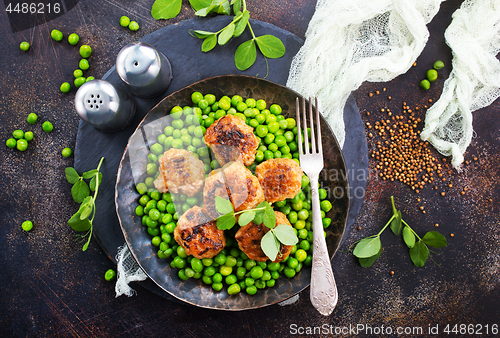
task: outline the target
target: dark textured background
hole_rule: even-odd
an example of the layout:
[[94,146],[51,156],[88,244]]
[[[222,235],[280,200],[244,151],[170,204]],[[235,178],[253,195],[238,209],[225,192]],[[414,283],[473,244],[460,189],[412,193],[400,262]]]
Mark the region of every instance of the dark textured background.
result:
[[[340,327],[359,324],[375,326],[430,326],[452,324],[500,324],[500,258],[499,171],[500,123],[498,119],[499,101],[474,113],[475,136],[465,157],[470,162],[461,173],[446,174],[453,182],[453,189],[441,184],[439,191],[427,186],[418,196],[400,183],[382,181],[371,175],[368,183],[365,201],[355,226],[362,228],[351,232],[341,249],[345,250],[354,241],[377,232],[390,216],[389,196],[394,195],[404,217],[420,235],[434,228],[432,224],[439,223],[439,231],[447,236],[449,244],[435,259],[441,266],[428,262],[424,268],[414,268],[402,240],[386,231],[382,236],[385,252],[372,268],[362,269],[350,253],[339,252],[333,261],[340,297],[339,305],[329,318],[321,317],[310,305],[307,289],[301,293],[298,303],[285,307],[276,306],[239,313],[227,313],[200,309],[168,301],[136,285],[138,296],[114,298],[114,284],[104,281],[103,273],[114,265],[94,241],[84,253],[65,221],[78,209],[70,194],[70,187],[63,177],[64,168],[73,164],[73,158],[63,158],[59,153],[66,145],[74,149],[78,123],[73,107],[74,92],[62,95],[58,90],[60,83],[70,80],[79,60],[77,49],[66,43],[58,43],[50,39],[50,31],[55,27],[68,34],[74,31],[94,48],[89,74],[100,79],[112,66],[120,48],[159,28],[193,16],[185,0],[180,17],[169,21],[156,21],[148,14],[154,0],[116,1],[82,0],[67,14],[33,28],[14,33],[4,9],[0,3],[0,133],[1,137],[0,152],[0,320],[1,335],[9,336],[58,336],[69,337],[104,336],[179,336],[198,337],[225,336],[286,336],[290,334],[290,325],[309,326],[332,325]],[[367,83],[354,92],[363,119],[374,124],[384,106],[398,112],[404,100],[411,106],[438,99],[444,81],[451,70],[451,54],[442,34],[462,1],[443,2],[440,12],[429,25],[430,39],[416,66],[389,83]],[[307,25],[314,11],[314,1],[249,0],[249,8],[254,18],[275,24],[304,39]],[[24,153],[6,148],[3,144],[15,129],[33,130],[35,138]],[[424,92],[417,85],[436,59],[442,59],[446,65],[431,90]],[[116,21],[125,14],[138,21],[141,27],[136,34],[120,27]],[[34,229],[27,234],[19,226],[25,218],[34,221]],[[41,131],[41,121],[53,121],[54,131],[48,135]],[[26,117],[29,112],[37,112],[40,122],[33,126],[27,124]],[[25,40],[33,43],[28,54],[19,50],[19,43]],[[386,92],[370,98],[367,93],[386,87]],[[419,210],[418,206],[425,206],[426,215]],[[464,186],[468,193],[459,195]],[[446,191],[444,198],[437,192]],[[369,141],[369,150],[375,146]]]

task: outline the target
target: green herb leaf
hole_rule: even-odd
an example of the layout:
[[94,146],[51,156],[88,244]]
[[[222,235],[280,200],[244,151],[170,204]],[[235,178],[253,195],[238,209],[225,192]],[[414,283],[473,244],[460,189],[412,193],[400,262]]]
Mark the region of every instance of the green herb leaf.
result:
[[250,210],[250,211],[242,213],[239,218],[238,221],[238,222],[240,226],[244,226],[251,222],[254,218],[256,213],[252,210]]
[[215,8],[216,13],[219,14],[226,15],[230,15],[231,9],[230,5],[228,1],[226,1],[224,2]]
[[86,242],[82,248],[82,251],[86,251],[88,248],[90,241],[90,236],[87,242]]
[[239,45],[235,53],[235,64],[238,69],[243,71],[247,69],[253,65],[256,59],[256,50],[255,43],[253,39],[251,39]]
[[364,258],[359,258],[359,262],[362,267],[368,267],[372,265],[380,256],[382,252],[382,246],[379,251],[376,255],[370,257]]
[[216,6],[212,5],[208,5],[210,6],[201,9],[195,12],[196,17],[197,16],[204,17],[210,13],[214,8]]
[[239,14],[241,12],[242,8],[242,0],[232,0],[231,3],[232,6],[233,4],[233,11],[235,15]]
[[195,11],[197,11],[201,9],[209,6],[212,2],[211,0],[189,0],[190,4]]
[[263,222],[265,226],[271,229],[275,228],[276,224],[276,216],[274,211],[272,207],[269,203],[266,202],[266,206],[264,210],[263,216]]
[[73,186],[71,190],[72,196],[74,200],[78,203],[81,203],[85,198],[89,196],[90,192],[89,187],[86,182],[82,180],[78,180]]
[[444,247],[447,245],[447,241],[445,236],[436,231],[430,231],[426,233],[422,239],[423,242],[428,245],[432,247],[439,248]]
[[415,243],[415,245],[409,250],[410,256],[410,257],[415,266],[420,267],[424,266],[425,263],[429,255],[429,250],[427,246],[421,241],[419,241]]
[[218,39],[218,43],[219,45],[223,45],[227,43],[231,38],[235,29],[235,24],[233,23],[231,23],[220,33]]
[[262,210],[257,210],[254,218],[253,221],[256,224],[261,224],[263,223],[263,219],[264,211]]
[[403,229],[403,237],[404,241],[409,248],[412,248],[415,244],[416,239],[415,236],[408,226],[405,226]]
[[394,234],[398,236],[401,234],[402,226],[402,216],[400,211],[398,210],[394,210],[394,217],[392,220],[391,225],[390,227]]
[[102,182],[102,178],[103,176],[101,172],[99,172],[98,175],[94,176],[92,178],[90,182],[89,183],[89,187],[91,191],[95,191],[96,187],[96,177],[98,176],[99,178],[99,187]]
[[284,45],[280,39],[272,35],[264,35],[255,38],[260,51],[265,57],[272,58],[278,58],[282,57],[285,53],[286,49]]
[[245,10],[240,20],[237,21],[236,26],[234,31],[233,36],[236,37],[240,36],[244,31],[249,21],[250,14],[248,10]]
[[92,224],[88,218],[80,219],[81,211],[80,209],[79,211],[72,216],[67,222],[70,227],[74,230],[80,232],[86,231],[90,229],[92,225]]
[[82,220],[89,217],[92,212],[93,208],[93,203],[86,203],[85,206],[85,208],[81,211],[80,218]]
[[233,207],[231,202],[230,201],[219,196],[216,196],[215,199],[215,203],[216,209],[220,214],[225,215],[231,213],[233,213]]
[[211,36],[206,37],[202,44],[201,48],[202,52],[207,52],[211,50],[216,46],[217,42],[217,35],[215,34],[209,35]]
[[210,32],[201,30],[194,30],[194,32],[195,36],[201,39],[203,39],[211,35],[212,35],[216,34],[214,32]]
[[381,249],[381,241],[379,236],[374,236],[376,237],[370,237],[362,239],[356,246],[354,249],[353,253],[356,257],[361,258],[368,258],[373,256],[377,254]]
[[228,230],[232,228],[236,223],[236,220],[233,213],[232,212],[221,216],[217,219],[217,228],[221,230]]
[[286,224],[280,224],[270,231],[273,231],[275,236],[282,244],[290,246],[294,245],[298,243],[298,238],[294,231],[292,227]]
[[182,0],[156,0],[153,5],[151,10],[151,14],[155,20],[163,19],[168,19],[176,17],[180,12],[182,4]]
[[261,242],[261,246],[262,250],[271,261],[274,261],[279,253],[280,245],[272,231],[269,231],[262,237]]
[[91,170],[83,173],[82,176],[85,179],[89,179],[91,178],[98,172],[97,169],[93,169],[95,170]]
[[74,184],[79,180],[80,180],[80,177],[76,170],[72,167],[68,167],[66,168],[65,169],[65,174],[66,178],[69,183]]

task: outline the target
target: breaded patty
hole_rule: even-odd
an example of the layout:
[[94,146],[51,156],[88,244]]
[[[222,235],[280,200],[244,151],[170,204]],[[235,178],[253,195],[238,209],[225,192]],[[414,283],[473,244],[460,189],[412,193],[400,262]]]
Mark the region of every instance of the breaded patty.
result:
[[204,166],[203,162],[194,156],[192,152],[182,149],[176,149],[172,148],[167,151],[159,158],[160,170],[160,175],[163,175],[163,180],[165,183],[165,187],[164,191],[160,190],[161,184],[161,179],[157,178],[155,181],[155,187],[162,192],[170,191],[174,193],[183,193],[189,196],[193,196],[201,190],[203,186],[204,176]]
[[264,192],[266,200],[271,203],[284,200],[288,198],[293,198],[301,189],[301,183],[303,172],[298,163],[292,159],[280,158],[272,159],[263,162],[256,167],[256,175]]
[[203,209],[198,206],[194,206],[181,216],[174,231],[174,237],[177,243],[183,247],[187,255],[192,255],[198,259],[207,258],[211,258],[218,254],[226,245],[226,241],[224,231],[217,228],[216,221],[212,221],[209,216],[205,213]]
[[241,160],[246,167],[253,163],[259,142],[253,132],[253,128],[249,126],[241,119],[233,115],[229,114],[214,122],[207,130],[205,134],[205,142],[210,148],[214,154],[217,160],[222,166],[229,162]]
[[216,219],[219,215],[216,209],[215,202],[215,197],[219,196],[225,199],[230,200],[225,181],[223,173],[222,168],[220,168],[211,172],[205,179],[205,184],[203,189],[204,207],[205,211],[212,219]]
[[226,186],[229,191],[230,198],[233,205],[234,210],[237,211],[245,210],[254,208],[259,204],[265,200],[264,192],[257,178],[252,173],[252,172],[239,162],[233,162],[225,165],[222,169],[225,180]]
[[[269,259],[262,250],[261,243],[262,238],[270,229],[263,224],[256,224],[250,221],[250,223],[242,227],[236,232],[235,237],[239,247],[249,258],[258,261],[263,262]],[[293,246],[289,246],[280,244],[280,250],[274,262],[282,262],[290,253]],[[282,212],[275,211],[276,219],[276,225],[283,224],[291,225],[286,216]]]
[[223,167],[212,172],[206,179],[204,189],[204,207],[207,213],[215,219],[219,216],[215,206],[215,197],[218,196],[230,200],[235,211],[245,210],[254,208],[259,204],[265,200],[264,192],[257,178],[244,165],[239,162],[230,162]]

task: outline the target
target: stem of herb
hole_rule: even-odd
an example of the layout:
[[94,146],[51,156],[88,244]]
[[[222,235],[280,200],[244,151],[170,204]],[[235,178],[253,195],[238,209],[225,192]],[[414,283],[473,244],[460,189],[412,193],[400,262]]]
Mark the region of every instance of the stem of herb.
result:
[[242,213],[252,211],[264,210],[266,208],[264,207],[260,207],[262,208],[257,208],[245,210],[242,210],[238,212],[234,213],[235,216]]
[[410,230],[420,241],[422,240],[414,230],[403,220],[402,219],[402,223],[404,223]]
[[380,236],[381,234],[387,227],[392,221],[394,219],[395,215],[393,215],[387,223],[376,236]]

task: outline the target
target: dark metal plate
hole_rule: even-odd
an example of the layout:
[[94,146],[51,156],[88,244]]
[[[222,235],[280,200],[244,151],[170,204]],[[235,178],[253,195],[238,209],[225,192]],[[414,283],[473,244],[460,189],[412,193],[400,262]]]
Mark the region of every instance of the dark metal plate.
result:
[[[292,279],[281,277],[273,288],[261,290],[254,296],[247,295],[243,292],[235,296],[229,296],[226,291],[215,292],[199,280],[192,279],[182,282],[177,275],[177,269],[172,269],[169,265],[169,260],[158,259],[156,248],[151,245],[151,237],[141,224],[141,220],[134,212],[140,195],[136,193],[129,154],[128,145],[120,162],[117,179],[115,202],[118,216],[125,239],[133,255],[141,267],[158,286],[170,294],[181,300],[196,306],[214,309],[235,311],[262,307],[280,302],[296,294],[309,285],[310,279],[310,268],[305,268]],[[185,106],[191,104],[190,95],[195,91],[214,94],[219,98],[224,95],[231,96],[237,94],[245,98],[264,99],[268,104],[275,103],[280,104],[286,117],[295,117],[295,101],[300,95],[286,87],[256,77],[233,75],[226,75],[211,78],[195,83],[168,96],[164,99],[147,114],[134,134],[141,133],[140,128],[164,116],[174,105]],[[320,182],[330,193],[330,199],[334,207],[327,215],[332,219],[332,224],[327,230],[327,246],[332,257],[338,248],[345,230],[349,207],[349,185],[346,178],[341,173],[347,172],[343,156],[336,139],[327,123],[322,118],[321,123],[325,163],[325,167],[320,176]],[[148,150],[144,147],[144,160]]]

